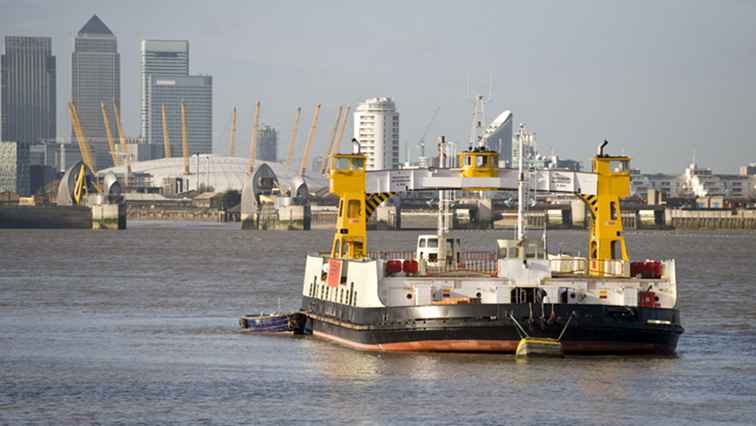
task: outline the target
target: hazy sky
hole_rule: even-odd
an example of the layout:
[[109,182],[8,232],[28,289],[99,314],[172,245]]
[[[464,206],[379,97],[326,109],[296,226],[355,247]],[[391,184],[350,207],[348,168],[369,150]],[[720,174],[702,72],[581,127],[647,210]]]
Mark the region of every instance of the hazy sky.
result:
[[286,2],[220,1],[0,1],[0,35],[52,36],[58,69],[58,134],[69,135],[69,122],[63,105],[70,99],[72,38],[95,12],[117,36],[121,62],[122,107],[127,134],[139,134],[139,41],[144,38],[189,39],[191,73],[214,76],[214,151],[225,154],[231,109],[237,104],[241,113],[239,143],[247,144],[254,101],[261,100],[263,121],[278,128],[283,140],[278,152],[284,152],[296,106],[302,106],[306,113],[303,123],[309,123],[314,103],[323,103],[316,153],[322,152],[339,104],[355,104],[366,97],[391,96],[401,113],[402,160],[408,143],[414,147],[437,105],[441,110],[426,140],[442,135],[467,143],[473,109],[465,91],[468,77],[474,92],[487,94],[489,75],[494,75],[493,100],[486,106],[489,120],[506,108],[538,134],[539,149],[586,161],[603,138],[610,140],[609,152],[626,152],[643,171],[681,172],[695,152],[699,163],[720,172],[735,173],[738,166],[756,161],[756,137],[752,134],[756,117],[756,1],[594,1],[516,2],[317,1]]

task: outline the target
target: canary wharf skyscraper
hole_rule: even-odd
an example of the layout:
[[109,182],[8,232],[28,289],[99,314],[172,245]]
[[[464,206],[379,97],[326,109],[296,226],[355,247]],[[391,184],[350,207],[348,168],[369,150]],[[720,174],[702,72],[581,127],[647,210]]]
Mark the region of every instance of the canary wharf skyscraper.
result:
[[120,56],[117,49],[117,39],[111,31],[97,15],[93,15],[76,36],[74,51],[72,55],[72,100],[77,108],[82,127],[94,151],[96,167],[102,169],[113,165],[108,149],[106,134],[101,109],[101,103],[106,104],[112,129],[114,121],[113,102],[120,108]]

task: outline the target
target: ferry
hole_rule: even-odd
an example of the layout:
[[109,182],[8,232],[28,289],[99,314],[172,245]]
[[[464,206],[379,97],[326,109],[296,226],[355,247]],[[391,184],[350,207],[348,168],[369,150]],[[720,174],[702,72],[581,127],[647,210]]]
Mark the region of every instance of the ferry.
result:
[[[339,197],[337,225],[330,252],[308,254],[302,288],[302,322],[298,331],[361,351],[422,351],[516,353],[518,346],[533,349],[556,341],[560,354],[674,354],[683,329],[677,307],[677,288],[675,260],[631,260],[624,236],[619,201],[630,194],[630,157],[604,154],[605,142],[592,160],[592,172],[537,170],[526,175],[520,158],[518,169],[498,168],[498,154],[481,146],[458,153],[458,168],[448,167],[450,155],[443,138],[439,144],[440,168],[365,171],[366,157],[355,139],[353,152],[336,154],[330,158],[330,191]],[[462,241],[449,231],[449,203],[451,191],[492,191],[517,189],[519,199],[517,231],[513,238],[501,238],[490,251],[463,251]],[[522,220],[526,181],[531,183],[526,191],[572,193],[584,201],[591,216],[586,258],[547,252],[545,239],[529,239]],[[439,190],[439,226],[436,234],[420,235],[413,250],[368,252],[366,221],[373,211],[390,196],[417,190]]]

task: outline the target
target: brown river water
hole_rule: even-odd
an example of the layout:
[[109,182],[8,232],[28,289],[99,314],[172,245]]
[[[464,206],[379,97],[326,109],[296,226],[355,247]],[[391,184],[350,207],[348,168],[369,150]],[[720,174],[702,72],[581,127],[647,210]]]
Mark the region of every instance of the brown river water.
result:
[[[234,225],[184,223],[130,222],[128,230],[120,232],[65,230],[0,230],[0,424],[608,424],[755,424],[756,412],[756,234],[663,232],[627,233],[632,258],[677,258],[679,304],[686,333],[681,337],[677,357],[574,357],[517,361],[511,355],[362,353],[306,337],[253,336],[239,333],[237,321],[240,314],[299,308],[305,253],[329,249],[332,232],[242,232]],[[418,232],[370,232],[369,250],[413,249]],[[585,253],[585,232],[556,231],[549,233],[550,248]],[[493,249],[496,238],[511,232],[460,232],[464,244],[471,249]]]

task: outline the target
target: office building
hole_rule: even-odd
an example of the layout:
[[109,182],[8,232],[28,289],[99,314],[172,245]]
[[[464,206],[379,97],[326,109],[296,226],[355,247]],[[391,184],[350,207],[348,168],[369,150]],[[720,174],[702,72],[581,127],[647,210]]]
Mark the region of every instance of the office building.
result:
[[185,40],[142,40],[140,52],[141,94],[141,107],[140,111],[141,123],[141,136],[146,139],[151,134],[150,121],[151,109],[156,107],[160,109],[160,105],[155,106],[150,102],[149,93],[150,77],[185,77],[189,75],[189,42]]
[[2,140],[16,141],[25,144],[35,144],[47,139],[56,138],[56,60],[51,51],[51,38],[43,37],[5,36],[5,52],[1,58],[2,104]]
[[186,115],[187,137],[190,155],[212,152],[212,76],[190,76],[169,78],[152,75],[150,79],[147,94],[151,104],[147,126],[150,130],[147,139],[149,144],[163,146],[163,132],[161,106],[165,106],[171,157],[179,157],[183,155],[181,132],[181,124],[180,107],[183,102],[186,109]]
[[354,125],[354,137],[360,142],[362,150],[367,156],[367,170],[393,169],[398,167],[400,150],[399,141],[399,114],[392,99],[385,97],[367,99],[357,107],[353,115]]
[[257,142],[257,159],[261,161],[277,161],[277,147],[278,137],[276,128],[266,125],[265,125],[258,129]]
[[72,99],[77,108],[82,128],[85,133],[94,152],[96,168],[101,169],[113,165],[108,148],[101,107],[101,102],[108,106],[111,126],[115,123],[112,104],[116,104],[120,111],[120,56],[118,52],[116,37],[97,15],[93,15],[76,36],[74,51],[72,55]]

